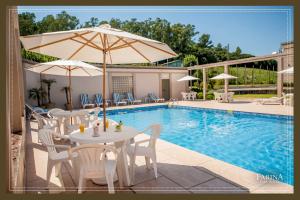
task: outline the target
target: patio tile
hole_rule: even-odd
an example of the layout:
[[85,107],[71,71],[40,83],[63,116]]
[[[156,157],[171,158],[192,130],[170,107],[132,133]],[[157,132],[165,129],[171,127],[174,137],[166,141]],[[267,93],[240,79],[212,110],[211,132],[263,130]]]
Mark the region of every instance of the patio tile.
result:
[[257,178],[257,174],[248,170],[242,168],[216,159],[202,164],[201,167],[205,168],[210,171],[220,176],[244,187],[248,189],[251,191],[264,184],[260,182],[259,182]]
[[[136,185],[143,182],[148,181],[155,179],[155,176],[153,168],[149,169],[146,168],[146,165],[142,165],[140,166],[136,166],[135,169],[135,176],[133,185]],[[162,176],[160,175],[162,174],[158,173],[158,177]]]
[[197,152],[189,150],[179,146],[175,146],[177,147],[172,147],[168,149],[161,150],[162,153],[169,156],[170,158],[170,159],[178,161],[178,163],[181,163],[186,165],[197,166],[208,161],[212,160],[212,158],[203,154],[201,154]]
[[253,190],[252,193],[272,193],[276,194],[283,193],[287,193],[291,194],[295,192],[294,191],[293,186],[284,183],[276,182],[269,182],[271,183],[266,183],[263,185]]
[[179,164],[178,164],[177,160],[176,162],[170,160],[163,163],[159,163],[158,166],[158,171],[164,176],[165,176],[173,181],[178,184],[185,188],[189,188],[193,186],[197,185],[213,178],[215,177],[210,174],[199,170],[191,166]]
[[199,185],[195,186],[190,189],[191,192],[196,193],[248,193],[248,191],[239,187],[228,182],[218,178],[215,178]]
[[134,191],[137,193],[190,193],[187,191],[179,185],[170,180],[165,177],[158,177],[158,178],[153,180],[144,182],[136,185],[132,187],[133,191]]

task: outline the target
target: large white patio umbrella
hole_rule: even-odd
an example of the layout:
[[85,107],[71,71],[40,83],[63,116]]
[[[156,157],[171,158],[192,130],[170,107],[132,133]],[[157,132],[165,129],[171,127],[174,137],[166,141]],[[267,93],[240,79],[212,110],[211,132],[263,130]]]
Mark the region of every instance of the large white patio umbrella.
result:
[[41,63],[32,66],[26,69],[28,70],[37,73],[41,74],[56,75],[63,76],[67,76],[69,80],[69,82],[70,94],[69,92],[70,97],[71,111],[72,109],[72,101],[71,88],[72,86],[71,81],[71,77],[74,76],[98,76],[103,75],[102,70],[92,65],[85,63],[81,61],[73,60],[56,60],[56,61]]
[[181,82],[182,81],[187,81],[196,80],[200,79],[192,76],[186,75],[188,76],[185,76],[177,80],[177,81]]
[[[103,100],[105,103],[106,96],[105,92],[106,64],[150,63],[178,56],[167,44],[136,35],[120,30],[112,28],[107,23],[98,27],[84,28],[75,30],[47,33],[20,37],[23,45],[26,50],[53,56],[59,58],[79,60],[96,63],[103,63]],[[103,103],[103,108],[104,122],[106,119],[106,105]],[[104,132],[106,129],[104,125]]]
[[[225,80],[236,79],[237,77],[230,75],[226,73],[221,73],[223,74],[220,74],[210,79],[213,80]],[[225,84],[224,87],[224,91],[227,97],[228,89],[227,84]]]
[[278,73],[283,74],[294,74],[294,67],[290,67],[286,69],[278,72]]

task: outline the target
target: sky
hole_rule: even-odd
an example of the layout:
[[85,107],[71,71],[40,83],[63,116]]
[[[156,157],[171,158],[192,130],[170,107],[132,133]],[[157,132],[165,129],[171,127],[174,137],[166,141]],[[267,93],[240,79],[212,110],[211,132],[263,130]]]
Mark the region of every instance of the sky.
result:
[[294,13],[292,6],[169,6],[165,7],[161,6],[77,6],[18,6],[19,13],[24,12],[31,12],[35,13],[37,20],[41,20],[45,16],[50,14],[54,15],[59,13],[64,10],[80,19],[80,25],[92,17],[97,17],[100,21],[105,20],[109,21],[112,18],[118,18],[121,20],[127,20],[134,18],[140,21],[150,18],[154,19],[159,17],[167,20],[173,24],[176,23],[190,24],[194,25],[199,34],[193,39],[197,40],[201,34],[206,33],[210,34],[211,38],[215,45],[220,42],[223,46],[229,44],[230,51],[234,51],[237,46],[241,48],[243,53],[249,53],[256,56],[263,55],[267,55],[278,51],[282,42],[293,41],[293,35],[294,29],[293,25],[294,21],[293,17]]

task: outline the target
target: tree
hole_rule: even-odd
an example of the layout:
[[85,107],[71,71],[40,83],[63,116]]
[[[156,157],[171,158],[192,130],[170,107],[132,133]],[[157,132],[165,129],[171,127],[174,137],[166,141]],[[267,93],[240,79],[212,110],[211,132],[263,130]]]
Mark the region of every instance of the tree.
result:
[[241,55],[242,51],[240,47],[238,46],[235,51],[236,56],[237,55]]
[[37,23],[39,33],[52,32],[57,31],[61,31],[72,30],[76,28],[79,23],[79,18],[78,20],[76,16],[73,16],[69,15],[66,11],[62,11],[62,12],[58,14],[54,17],[53,15],[48,15],[41,20],[41,21]]
[[212,41],[210,39],[210,34],[202,34],[199,39],[198,42],[198,44],[197,45],[201,48],[212,48],[213,46]]
[[19,16],[19,23],[20,35],[23,36],[28,35],[32,35],[36,33],[37,33],[38,28],[36,23],[35,21],[36,17],[34,13],[24,12],[26,13],[20,13]]
[[93,27],[99,26],[99,19],[94,17],[91,17],[89,21],[85,22],[84,25],[81,25],[82,28]]
[[186,67],[192,66],[197,64],[198,62],[197,57],[193,55],[186,55],[183,60],[183,66]]
[[56,81],[55,79],[44,79],[41,81],[47,85],[47,90],[48,104],[49,104],[53,103],[51,101],[51,94],[50,96],[51,92],[50,94],[51,86],[52,84],[57,82]]
[[40,108],[41,104],[41,100],[45,94],[42,88],[41,87],[39,88],[31,88],[29,91],[29,99],[32,99],[37,100],[37,104]]

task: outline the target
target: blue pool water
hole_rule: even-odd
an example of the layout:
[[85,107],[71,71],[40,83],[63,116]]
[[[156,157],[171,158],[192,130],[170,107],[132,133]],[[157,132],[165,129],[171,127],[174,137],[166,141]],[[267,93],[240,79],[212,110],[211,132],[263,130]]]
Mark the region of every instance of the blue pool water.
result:
[[231,112],[216,110],[176,106],[172,108],[165,106],[154,106],[149,108],[127,109],[108,111],[109,118],[117,121],[122,120],[125,125],[132,126],[139,130],[142,130],[152,123],[160,123],[163,127],[161,138],[165,140],[189,149],[241,167],[263,175],[274,176],[278,178],[283,182],[293,185],[294,178],[293,177],[293,121],[292,117],[246,113],[240,112]]

